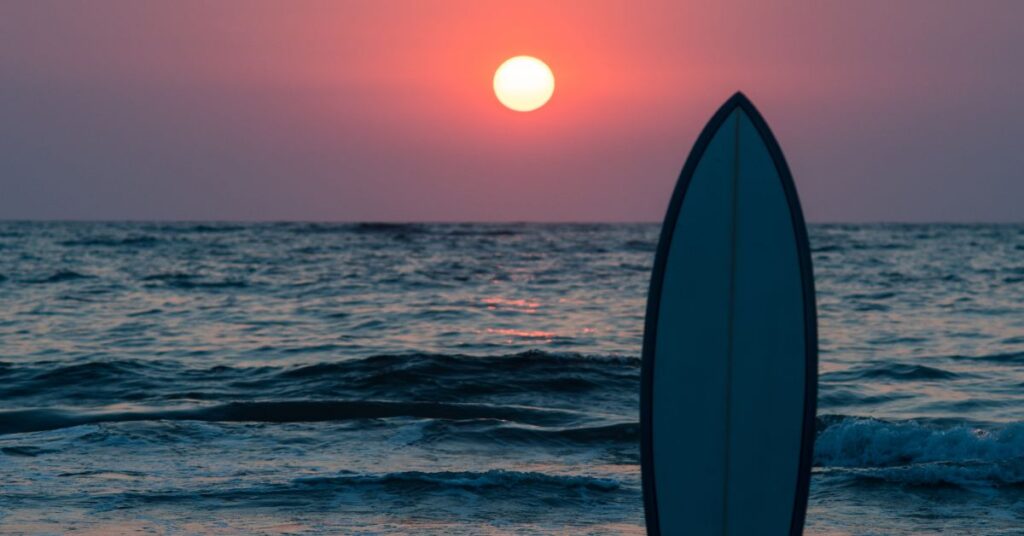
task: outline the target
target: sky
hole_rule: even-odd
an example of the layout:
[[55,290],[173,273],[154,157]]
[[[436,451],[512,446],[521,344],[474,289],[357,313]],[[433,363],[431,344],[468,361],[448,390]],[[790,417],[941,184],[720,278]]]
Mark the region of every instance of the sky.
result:
[[[0,219],[436,221],[660,221],[689,148],[716,108],[738,89],[747,94],[770,123],[789,161],[807,217],[811,222],[1024,221],[1024,2],[919,0],[846,2],[515,1],[368,0],[364,1],[247,0],[138,2],[134,0],[37,0],[0,3]],[[523,113],[503,108],[492,91],[492,74],[506,58],[533,55],[549,64],[556,79],[554,97],[538,111]]]

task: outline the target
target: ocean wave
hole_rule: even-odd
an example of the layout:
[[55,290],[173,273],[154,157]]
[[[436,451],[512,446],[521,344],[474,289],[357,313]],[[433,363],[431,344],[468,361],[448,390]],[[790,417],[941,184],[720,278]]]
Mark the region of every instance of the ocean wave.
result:
[[1024,487],[1024,464],[1017,460],[994,462],[933,462],[882,468],[843,468],[830,471],[829,474],[841,476],[861,482],[879,484],[895,484],[932,489],[939,487],[952,487],[970,489],[1003,488],[1017,488]]
[[0,411],[0,435],[52,430],[90,424],[161,420],[174,421],[295,423],[407,417],[423,419],[491,419],[537,425],[559,426],[583,419],[585,415],[572,411],[520,406],[479,404],[462,404],[427,402],[407,402],[334,400],[330,401],[288,401],[234,402],[198,408],[166,409],[146,408],[129,411],[107,411],[95,412],[48,409],[35,409]]
[[1024,364],[1024,352],[1008,352],[1004,353],[999,353],[974,356],[966,355],[955,355],[949,357],[952,359],[966,361],[980,361],[1007,364]]
[[884,405],[896,401],[914,398],[917,395],[907,392],[863,393],[860,386],[825,383],[819,393],[818,398],[818,408],[847,407],[853,406],[861,408]]
[[76,363],[48,361],[27,364],[0,362],[0,398],[9,403],[21,399],[21,407],[26,402],[50,404],[65,401],[77,402],[86,401],[113,403],[126,400],[137,400],[151,396],[156,396],[174,380],[174,374],[182,369],[178,366],[139,360],[113,360]]
[[157,244],[160,241],[156,237],[147,235],[118,237],[114,236],[99,236],[81,239],[66,240],[59,243],[66,247],[132,247],[136,248],[149,247]]
[[958,379],[964,377],[964,375],[938,368],[923,365],[885,362],[855,367],[844,370],[826,373],[820,376],[820,381],[840,381],[845,382],[866,379],[881,379],[901,381],[930,381]]
[[181,231],[193,233],[227,233],[241,231],[247,229],[244,226],[226,223],[201,223],[187,226],[180,228]]
[[884,292],[858,293],[851,294],[846,296],[847,299],[860,300],[887,300],[897,296],[898,293],[891,291],[882,291]]
[[0,453],[10,456],[19,457],[36,457],[43,454],[54,452],[52,449],[46,449],[30,445],[24,445],[20,446],[9,446],[0,448]]
[[442,237],[497,237],[518,236],[532,228],[527,224],[473,224],[449,223],[380,222],[341,223],[323,222],[293,223],[295,222],[272,224],[295,234],[335,234],[339,233],[395,235],[422,234],[434,235]]
[[832,415],[819,418],[814,459],[815,466],[828,468],[859,479],[886,481],[916,485],[997,486],[1024,484],[1024,423],[1011,423],[999,427],[983,428],[962,425],[942,426],[912,421],[888,421],[869,418]]
[[347,233],[398,233],[423,232],[427,230],[428,226],[424,224],[414,223],[373,222],[353,223],[315,222],[299,223],[288,222],[276,225],[296,234],[324,234]]
[[94,276],[70,270],[60,270],[48,276],[34,279],[30,279],[26,281],[27,283],[42,284],[56,283],[91,278]]
[[962,425],[941,426],[913,421],[889,421],[870,418],[829,415],[819,418],[819,429],[815,447],[815,459],[820,465],[846,467],[880,467],[926,462],[979,460],[994,461],[1024,457],[1024,423],[1013,423],[997,428],[987,429]]
[[347,474],[325,477],[308,477],[296,479],[295,483],[304,486],[331,488],[357,486],[375,486],[396,487],[408,490],[413,489],[418,491],[433,490],[467,490],[471,491],[519,489],[542,493],[546,491],[563,492],[580,492],[584,491],[603,492],[615,491],[622,485],[614,479],[600,478],[576,475],[555,475],[546,473],[503,470],[490,470],[482,472],[430,472],[410,471],[379,474]]
[[472,225],[466,225],[460,224],[450,228],[444,229],[443,234],[449,236],[474,236],[495,237],[516,236],[523,233],[522,228],[509,228],[513,225],[505,226],[506,225],[492,227],[488,226]]
[[[40,363],[41,367],[36,368],[39,372],[35,377],[52,383],[55,387],[78,382],[107,381],[137,374],[144,371],[174,368],[158,362],[149,362],[138,360],[112,360],[110,361],[93,361],[69,364],[56,364],[59,362],[46,362]],[[16,368],[10,363],[5,363],[7,369]],[[54,366],[48,367],[44,364],[53,364]]]
[[580,392],[608,387],[610,382],[624,382],[632,389],[639,373],[639,359],[611,356],[595,357],[576,354],[563,354],[534,351],[498,356],[475,356],[443,354],[380,355],[363,359],[310,365],[284,370],[280,374],[282,378],[300,379],[306,383],[345,378],[349,385],[355,385],[384,392],[399,392],[410,389],[430,392],[437,396],[463,396],[475,393],[492,393],[532,391],[540,393],[565,392]]
[[359,473],[344,471],[327,476],[303,476],[284,482],[238,487],[208,488],[200,490],[184,489],[167,489],[141,493],[131,492],[108,495],[99,499],[122,505],[129,503],[184,503],[198,501],[206,503],[213,501],[235,504],[280,506],[303,504],[353,493],[360,494],[368,493],[378,497],[382,493],[391,495],[416,497],[418,501],[441,501],[452,493],[461,501],[469,494],[478,499],[506,501],[513,499],[543,500],[549,507],[573,504],[577,501],[620,492],[624,487],[618,480],[578,475],[565,475],[525,471],[493,469],[482,471],[404,471],[381,473]]
[[643,240],[628,240],[624,245],[624,249],[633,251],[648,252],[653,253],[657,247],[657,243],[653,241]]
[[193,274],[174,272],[167,273],[158,273],[142,277],[141,280],[145,282],[155,282],[162,283],[169,287],[181,289],[208,289],[231,288],[245,288],[249,286],[248,282],[242,279],[232,278],[211,281],[209,280],[203,280],[201,276]]
[[[84,362],[49,361],[30,363],[0,362],[0,398],[9,404],[21,398],[21,405],[52,405],[65,401],[93,401],[101,405],[127,400],[249,400],[265,398],[283,399],[340,397],[366,399],[428,400],[454,402],[495,398],[528,400],[549,397],[576,397],[590,394],[633,398],[638,387],[639,359],[611,356],[590,356],[530,351],[496,356],[475,356],[456,354],[397,354],[293,366],[227,366],[197,367],[170,360],[100,360]],[[290,355],[304,350],[296,347],[268,348],[264,352]],[[341,347],[323,346],[320,351],[341,351]]]
[[638,446],[640,438],[640,427],[638,422],[624,422],[602,425],[567,427],[542,427],[495,421],[474,420],[470,421],[433,421],[422,430],[422,441],[466,441],[476,443],[521,444],[535,446],[587,445],[598,446]]
[[416,232],[426,230],[425,224],[415,223],[381,222],[362,222],[349,227],[349,229],[359,232]]
[[824,244],[826,245],[812,246],[811,250],[812,253],[820,253],[841,252],[845,250],[841,245],[835,244]]

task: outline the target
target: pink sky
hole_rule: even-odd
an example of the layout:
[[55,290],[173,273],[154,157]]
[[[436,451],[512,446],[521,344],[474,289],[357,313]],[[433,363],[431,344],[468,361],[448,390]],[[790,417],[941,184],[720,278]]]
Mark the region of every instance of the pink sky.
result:
[[[733,91],[742,89],[768,118],[789,160],[810,221],[1024,221],[1024,106],[1018,97],[1024,85],[1024,2],[887,2],[684,2],[284,1],[156,2],[73,0],[0,3],[0,218],[183,219],[660,221],[681,165],[704,122]],[[547,61],[556,75],[556,94],[544,108],[527,114],[505,110],[494,97],[490,79],[500,62],[521,53]]]

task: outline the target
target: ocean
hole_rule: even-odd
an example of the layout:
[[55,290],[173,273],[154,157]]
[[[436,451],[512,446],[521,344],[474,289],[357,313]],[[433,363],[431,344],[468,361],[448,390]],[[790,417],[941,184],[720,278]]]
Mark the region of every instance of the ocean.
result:
[[[638,448],[639,361],[647,287],[658,233],[657,225],[3,222],[0,233],[0,534],[644,534]],[[818,298],[821,357],[817,432],[806,534],[1024,534],[1024,225],[812,225],[810,229]]]

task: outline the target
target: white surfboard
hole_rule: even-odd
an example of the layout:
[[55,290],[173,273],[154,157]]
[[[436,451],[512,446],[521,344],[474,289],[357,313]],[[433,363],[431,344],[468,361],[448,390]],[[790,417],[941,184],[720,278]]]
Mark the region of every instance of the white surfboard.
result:
[[762,117],[745,96],[738,92],[717,111],[701,134],[687,160],[671,200],[658,247],[648,301],[643,354],[641,404],[643,489],[649,535],[800,535],[806,509],[814,434],[817,375],[816,313],[810,253],[805,225],[793,181],[779,146]]

